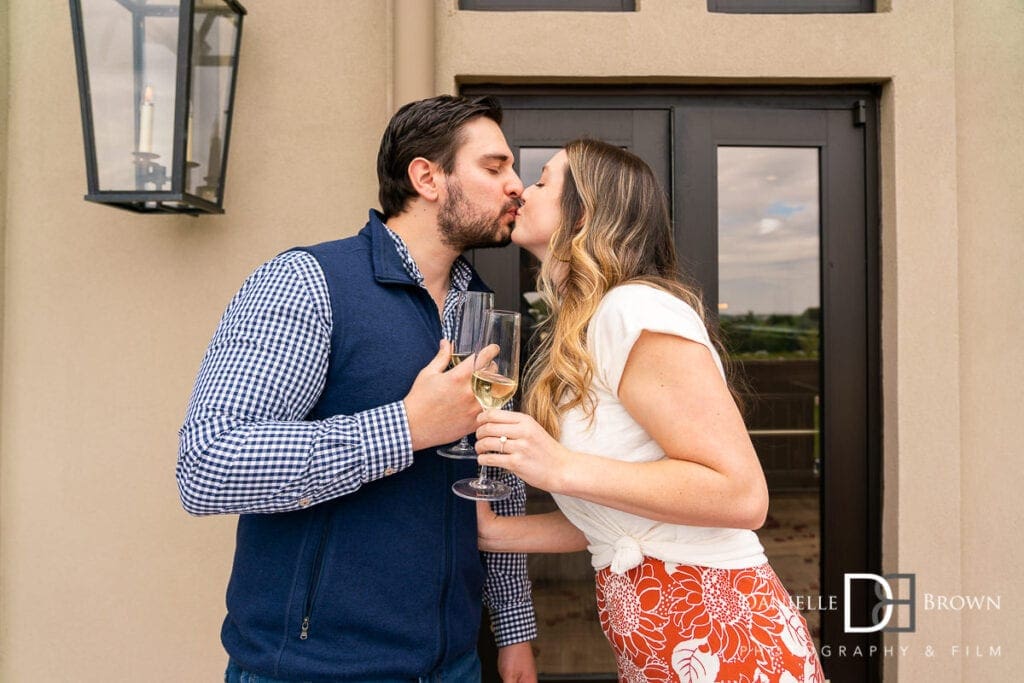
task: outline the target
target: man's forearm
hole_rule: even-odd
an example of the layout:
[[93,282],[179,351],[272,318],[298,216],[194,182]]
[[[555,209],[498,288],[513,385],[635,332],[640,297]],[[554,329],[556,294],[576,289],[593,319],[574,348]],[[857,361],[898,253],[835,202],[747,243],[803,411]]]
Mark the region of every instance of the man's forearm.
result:
[[[499,647],[535,639],[537,633],[535,616],[525,554],[501,553],[485,553],[483,555],[487,572],[484,589],[484,601],[490,612],[495,638]],[[502,516],[516,516],[525,514],[526,494],[523,482],[508,472],[501,479],[511,487],[511,494],[508,498],[493,504],[496,513]]]
[[[412,464],[412,452],[407,429],[398,429],[405,419],[400,402],[352,416],[338,416],[319,422],[287,421],[253,423],[236,420],[197,420],[186,424],[182,431],[177,476],[182,503],[189,513],[199,515],[285,512],[302,508],[353,492],[365,483],[400,471]],[[393,428],[381,431],[379,424],[391,424]],[[212,431],[216,436],[201,440]]]

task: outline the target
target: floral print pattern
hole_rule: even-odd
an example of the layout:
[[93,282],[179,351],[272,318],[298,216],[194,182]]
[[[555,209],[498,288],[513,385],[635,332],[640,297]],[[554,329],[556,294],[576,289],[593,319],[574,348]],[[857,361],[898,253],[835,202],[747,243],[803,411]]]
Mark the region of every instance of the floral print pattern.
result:
[[605,569],[596,573],[597,600],[601,625],[616,653],[620,681],[631,683],[670,681],[682,683],[706,683],[744,681],[752,683],[824,683],[824,676],[804,618],[795,610],[786,591],[769,565],[737,570],[669,564],[647,557],[640,565],[620,575]]

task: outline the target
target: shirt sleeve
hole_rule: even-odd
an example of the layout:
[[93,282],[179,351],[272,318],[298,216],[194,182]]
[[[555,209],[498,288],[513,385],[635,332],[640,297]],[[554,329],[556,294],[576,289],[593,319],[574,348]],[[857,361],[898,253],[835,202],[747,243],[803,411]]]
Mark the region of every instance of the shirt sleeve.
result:
[[324,388],[330,349],[331,311],[325,278],[315,258],[304,252],[287,252],[262,265],[246,280],[222,317],[200,367],[181,431],[176,475],[183,507],[192,514],[228,514],[281,512],[298,509],[353,492],[366,483],[411,466],[413,459],[408,421],[401,401],[351,415],[340,415],[319,421],[304,421]]
[[[498,648],[535,639],[537,635],[536,618],[533,604],[531,586],[527,572],[527,555],[519,553],[500,553],[482,552],[486,573],[484,588],[484,603],[490,614],[492,628]],[[508,498],[492,503],[492,507],[497,514],[504,516],[519,516],[525,514],[526,498],[525,486],[520,478],[504,470],[500,480],[510,486],[512,492]]]
[[708,348],[721,374],[722,365],[702,319],[695,309],[672,294],[648,285],[632,284],[618,287],[610,291],[601,303],[588,328],[588,344],[595,366],[595,375],[616,397],[624,369],[632,349],[643,330],[677,336],[702,344]]

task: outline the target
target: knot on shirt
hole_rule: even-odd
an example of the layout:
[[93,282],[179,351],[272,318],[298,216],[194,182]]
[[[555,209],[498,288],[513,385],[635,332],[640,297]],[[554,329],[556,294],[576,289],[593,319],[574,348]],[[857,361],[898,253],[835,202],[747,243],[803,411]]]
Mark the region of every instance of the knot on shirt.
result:
[[633,537],[624,535],[618,538],[615,542],[613,548],[613,557],[610,566],[611,573],[622,574],[639,565],[643,562],[644,556],[642,548],[639,542]]

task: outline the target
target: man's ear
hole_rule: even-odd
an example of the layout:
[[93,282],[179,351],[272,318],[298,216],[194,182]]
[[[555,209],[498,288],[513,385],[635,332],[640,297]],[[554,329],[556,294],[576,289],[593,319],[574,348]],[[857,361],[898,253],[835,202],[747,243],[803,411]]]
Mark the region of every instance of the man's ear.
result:
[[438,165],[423,157],[417,157],[410,162],[408,169],[408,176],[415,191],[426,200],[433,202],[438,201],[443,185],[444,174]]

